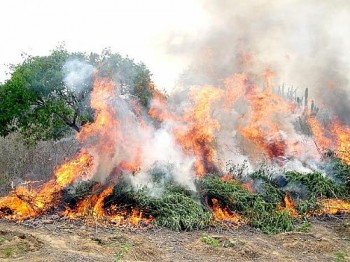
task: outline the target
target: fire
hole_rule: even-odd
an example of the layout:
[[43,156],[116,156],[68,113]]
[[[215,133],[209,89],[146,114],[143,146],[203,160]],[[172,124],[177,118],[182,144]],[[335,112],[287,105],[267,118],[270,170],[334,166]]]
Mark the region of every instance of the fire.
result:
[[183,115],[183,120],[188,124],[183,128],[179,128],[175,130],[175,135],[176,139],[180,144],[184,151],[194,155],[196,158],[195,169],[198,176],[203,176],[204,174],[215,170],[214,161],[216,154],[215,146],[214,144],[216,131],[220,129],[220,123],[211,117],[212,109],[212,105],[222,97],[222,90],[209,86],[208,86],[198,90],[193,90],[190,95],[191,99],[194,104],[193,108]]
[[[54,177],[46,183],[35,188],[29,188],[22,186],[18,187],[6,197],[0,198],[0,217],[12,220],[22,220],[39,216],[48,212],[62,205],[61,200],[61,190],[66,187],[78,181],[85,180],[89,180],[94,176],[102,165],[103,171],[112,172],[104,167],[109,166],[109,162],[115,155],[118,143],[125,142],[125,138],[121,135],[119,122],[116,117],[117,114],[113,105],[113,98],[118,97],[116,87],[112,82],[105,79],[96,79],[91,96],[91,106],[95,111],[95,122],[83,126],[76,138],[83,143],[87,143],[85,148],[76,154],[72,160],[65,162],[54,170]],[[118,217],[123,217],[117,214],[107,215],[104,209],[104,198],[112,193],[113,186],[109,186],[99,194],[86,197],[78,202],[75,208],[66,208],[62,215],[71,218],[90,216],[96,218],[109,217],[115,219]],[[137,170],[142,160],[142,152],[136,148],[137,154],[129,154],[129,158],[119,161],[119,167],[124,170],[133,171]],[[142,212],[134,210],[131,216],[133,223],[143,220]],[[93,155],[98,158],[98,166],[96,160]],[[128,215],[124,213],[124,217]]]
[[260,151],[265,153],[268,157],[270,159],[285,155],[288,145],[281,132],[280,119],[285,115],[291,111],[291,105],[282,98],[272,93],[270,86],[263,90],[256,86],[251,86],[246,95],[245,98],[250,106],[249,115],[242,119],[247,123],[238,129],[241,135],[256,146]]
[[245,188],[248,192],[252,193],[255,193],[254,186],[253,188],[254,182],[253,180],[250,180],[248,181],[242,185],[244,189]]
[[[249,159],[249,164],[262,160],[262,156],[268,163],[284,165],[279,159],[297,158],[309,151],[308,144],[303,144],[300,138],[314,143],[318,149],[332,149],[344,163],[350,164],[350,128],[336,119],[325,124],[308,110],[304,110],[297,116],[296,103],[276,94],[272,89],[273,72],[267,69],[263,74],[263,88],[252,81],[258,77],[245,74],[236,74],[226,79],[218,86],[190,87],[183,102],[185,106],[175,108],[164,95],[152,89],[153,99],[147,114],[134,98],[120,98],[118,87],[113,81],[103,78],[95,79],[91,97],[91,107],[94,111],[94,122],[84,125],[76,136],[83,148],[70,160],[55,168],[53,176],[46,184],[35,186],[28,184],[19,186],[7,196],[0,199],[0,217],[12,220],[22,220],[46,214],[54,210],[70,220],[79,218],[101,220],[106,219],[120,225],[131,225],[150,224],[153,220],[146,211],[131,207],[125,208],[115,203],[106,203],[106,199],[113,194],[114,185],[122,175],[136,175],[147,173],[141,169],[155,165],[148,158],[154,146],[151,142],[157,128],[164,128],[176,145],[176,150],[190,159],[189,163],[190,175],[196,174],[198,179],[209,173],[223,173],[220,165],[228,158],[222,152],[231,146],[240,154]],[[93,180],[98,184],[94,188],[94,194],[88,195],[73,205],[62,203],[61,191],[77,182]],[[227,222],[237,225],[244,223],[244,218],[220,206],[217,199],[212,199],[214,220]],[[322,201],[324,213],[333,214],[341,212],[349,213],[349,203],[338,200]],[[288,193],[277,209],[288,211],[291,216],[299,217],[292,199]],[[300,134],[293,128],[297,119],[305,122],[310,134]],[[254,194],[253,179],[242,185],[248,191]],[[241,183],[225,174],[221,179],[234,183]],[[248,55],[241,61],[249,64],[253,57]],[[311,155],[312,160],[319,159],[316,155]],[[183,163],[174,163],[179,166]]]
[[319,215],[323,215],[330,214],[328,215],[346,214],[350,214],[350,201],[348,201],[337,199],[320,199],[319,202],[321,206],[321,210],[317,211],[316,214]]
[[315,117],[309,117],[307,120],[308,125],[310,126],[313,137],[317,146],[323,149],[330,148],[332,147],[332,140],[326,136],[326,129],[319,123]]
[[294,201],[293,200],[290,196],[289,194],[286,194],[284,198],[284,207],[281,207],[283,206],[279,204],[278,206],[278,210],[282,211],[286,211],[290,214],[289,215],[296,218],[300,216],[299,215],[295,207]]
[[4,217],[11,220],[23,220],[41,215],[48,211],[50,208],[54,208],[60,200],[60,192],[65,186],[69,185],[78,179],[81,179],[89,175],[93,168],[92,161],[92,157],[85,153],[80,153],[70,161],[65,163],[60,167],[55,170],[55,178],[43,185],[37,188],[27,188],[23,186],[18,187],[6,197],[0,199],[0,217],[2,212]]
[[231,224],[238,226],[238,225],[242,225],[246,223],[245,219],[238,215],[238,214],[231,212],[230,212],[225,208],[221,208],[217,199],[213,198],[212,201],[213,207],[213,217],[215,221],[220,222],[228,222]]
[[329,123],[329,127],[325,127],[314,117],[310,117],[307,121],[311,129],[313,137],[317,146],[324,150],[327,149],[333,150],[340,159],[346,164],[350,164],[350,128],[346,126],[336,119],[334,119]]
[[86,179],[91,177],[91,175],[93,167],[93,160],[92,156],[85,152],[80,152],[70,161],[66,163],[64,163],[59,167],[55,169],[54,176],[55,174],[57,184],[62,188],[70,184],[79,178],[82,179]]
[[100,194],[87,197],[78,202],[75,208],[70,209],[66,209],[63,214],[65,218],[74,219],[84,219],[88,221],[92,218],[95,224],[97,218],[98,222],[103,222],[103,220],[108,220],[117,224],[118,225],[122,225],[139,226],[142,224],[143,226],[151,224],[153,220],[152,216],[144,217],[143,212],[137,209],[132,209],[130,213],[124,210],[118,210],[117,206],[113,206],[107,209],[105,207],[105,199],[112,194],[113,190],[113,186],[107,186]]
[[334,125],[333,123],[332,131],[336,137],[336,148],[337,156],[341,159],[347,164],[349,165],[350,163],[350,128],[343,125],[338,121],[335,121]]

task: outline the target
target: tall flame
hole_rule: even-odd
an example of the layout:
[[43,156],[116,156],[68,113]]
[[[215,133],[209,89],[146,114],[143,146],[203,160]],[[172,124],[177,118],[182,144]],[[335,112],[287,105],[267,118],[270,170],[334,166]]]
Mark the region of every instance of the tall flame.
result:
[[[174,143],[176,152],[182,155],[180,160],[166,159],[166,161],[178,161],[176,165],[181,166],[185,160],[190,159],[187,171],[178,181],[182,182],[188,178],[193,179],[193,172],[199,177],[212,172],[223,173],[222,163],[236,157],[231,151],[247,158],[252,165],[262,158],[269,163],[284,166],[286,162],[278,159],[297,159],[304,165],[306,159],[322,161],[316,150],[332,149],[344,163],[350,164],[350,128],[336,118],[322,122],[309,109],[299,110],[297,103],[273,92],[272,83],[274,73],[267,69],[262,76],[263,88],[254,82],[259,77],[245,74],[236,74],[226,79],[218,86],[191,87],[186,93],[187,97],[175,105],[161,93],[153,90],[153,97],[148,113],[144,112],[137,100],[131,97],[125,99],[120,96],[118,87],[113,81],[103,78],[95,79],[91,97],[91,107],[94,111],[94,122],[84,125],[77,136],[83,147],[72,159],[55,168],[53,177],[47,183],[37,186],[31,183],[19,186],[7,196],[0,199],[0,218],[21,220],[47,213],[54,209],[66,210],[62,213],[69,218],[83,217],[108,218],[120,223],[137,224],[148,219],[142,210],[134,208],[122,210],[117,204],[106,206],[105,200],[112,194],[114,184],[119,181],[120,176],[127,174],[137,178],[138,173],[144,174],[157,164],[153,150],[161,141],[154,138],[159,129],[165,130]],[[61,191],[77,182],[87,180],[98,181],[97,192],[82,199],[74,206],[66,207],[61,200]],[[228,220],[239,223],[240,217],[220,207],[217,200],[213,199],[213,211],[215,220]],[[298,216],[293,201],[287,194],[281,209],[289,211],[292,216]],[[304,133],[296,130],[295,125],[299,121],[309,129]],[[253,191],[252,182],[248,182],[245,186],[249,191]],[[333,213],[335,208],[329,208],[327,212]],[[348,208],[345,202],[342,207]]]

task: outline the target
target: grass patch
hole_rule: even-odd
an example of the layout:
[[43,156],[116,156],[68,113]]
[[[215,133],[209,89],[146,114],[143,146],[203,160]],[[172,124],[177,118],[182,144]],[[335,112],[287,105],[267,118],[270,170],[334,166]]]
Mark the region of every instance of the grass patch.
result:
[[6,240],[6,238],[2,237],[0,237],[0,245],[2,245]]
[[10,246],[1,248],[0,253],[0,258],[11,258],[23,255],[27,250],[25,249],[27,248],[20,245],[16,246]]
[[208,235],[205,235],[201,237],[201,241],[206,244],[212,247],[219,247],[220,243],[220,240],[212,237]]
[[5,258],[9,258],[14,256],[15,252],[14,248],[10,247],[7,248],[2,251]]
[[296,228],[297,233],[298,232],[307,233],[311,231],[312,224],[308,221],[304,221],[301,225]]
[[346,260],[346,253],[339,251],[335,253],[335,261],[338,262],[345,262]]
[[120,247],[119,251],[115,254],[115,261],[118,262],[116,261],[121,261],[124,257],[130,250],[133,246],[133,244],[128,242],[127,243],[123,243]]

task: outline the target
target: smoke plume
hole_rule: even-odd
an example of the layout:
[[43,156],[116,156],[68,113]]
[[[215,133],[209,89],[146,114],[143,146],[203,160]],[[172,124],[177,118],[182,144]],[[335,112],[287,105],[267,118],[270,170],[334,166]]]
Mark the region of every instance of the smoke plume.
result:
[[350,62],[346,59],[350,54],[349,48],[350,44],[350,26],[350,2],[345,0],[329,1],[302,1],[298,0],[278,1],[240,1],[220,0],[218,1],[201,1],[202,7],[209,17],[209,21],[205,31],[202,35],[171,31],[164,45],[170,54],[192,61],[180,79],[180,83],[189,85],[198,84],[215,84],[234,73],[246,73],[259,78],[267,68],[274,73],[273,82],[275,86],[284,83],[293,85],[299,89],[300,96],[305,88],[309,87],[311,95],[318,105],[335,114],[343,121],[349,123],[350,104],[349,93]]

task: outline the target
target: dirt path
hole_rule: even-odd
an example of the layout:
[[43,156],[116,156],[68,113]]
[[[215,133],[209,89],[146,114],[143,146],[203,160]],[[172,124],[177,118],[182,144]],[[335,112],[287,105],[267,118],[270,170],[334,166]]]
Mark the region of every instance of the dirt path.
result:
[[311,226],[309,232],[293,232],[270,236],[260,233],[248,228],[231,231],[215,228],[204,231],[184,232],[178,233],[164,229],[138,230],[133,231],[109,227],[90,227],[77,222],[59,221],[44,221],[19,224],[0,221],[0,261],[136,261],[350,261],[350,219],[333,219],[326,221],[314,221]]

